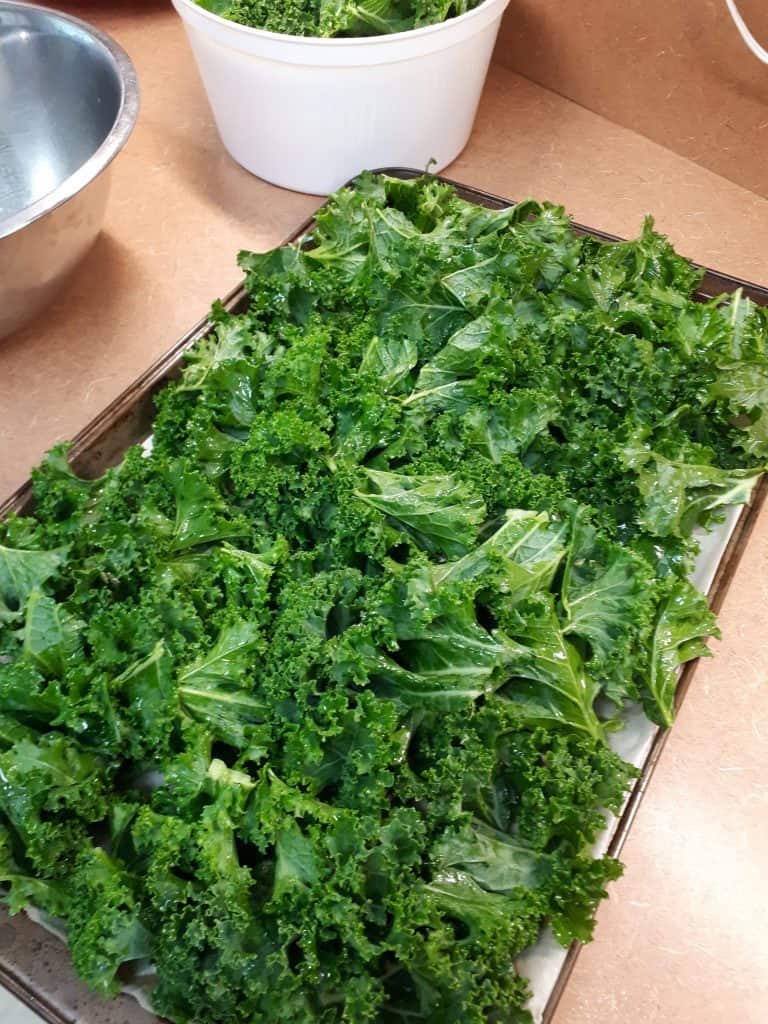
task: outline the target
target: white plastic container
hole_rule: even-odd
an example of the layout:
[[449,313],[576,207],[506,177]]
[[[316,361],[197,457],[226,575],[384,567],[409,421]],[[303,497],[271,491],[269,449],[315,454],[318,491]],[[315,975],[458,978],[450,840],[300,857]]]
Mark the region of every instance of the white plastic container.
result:
[[459,154],[468,141],[501,18],[509,0],[487,0],[463,15],[436,25],[390,35],[343,39],[288,36],[241,26],[208,12],[190,0],[172,0],[183,20],[223,143],[234,159],[255,175],[286,188],[325,196],[366,167],[397,166],[442,169]]

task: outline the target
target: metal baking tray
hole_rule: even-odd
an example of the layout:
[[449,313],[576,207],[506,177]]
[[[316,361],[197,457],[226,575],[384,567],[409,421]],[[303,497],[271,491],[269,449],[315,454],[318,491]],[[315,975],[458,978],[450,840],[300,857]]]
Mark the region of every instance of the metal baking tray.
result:
[[[68,953],[61,941],[23,913],[12,918],[0,907],[0,983],[51,1024],[151,1024],[158,1021],[127,994],[109,1002],[94,995],[75,977]],[[92,478],[118,462],[127,448],[151,436],[155,394],[178,374],[187,349],[212,329],[208,319],[200,321],[145,373],[74,438],[69,458],[76,472]],[[710,604],[716,612],[722,604],[768,490],[765,477],[756,488],[749,504],[734,512],[703,550],[699,568],[700,585],[708,594]],[[575,943],[565,952],[543,942],[537,959],[547,963],[544,972],[527,960],[524,968],[533,974],[535,1019],[542,1024],[550,1024],[577,957],[581,944]],[[663,750],[669,730],[651,728],[639,759],[640,775],[630,793],[620,816],[610,822],[600,848],[618,857]],[[768,289],[712,270],[706,269],[697,297],[704,299],[739,289],[756,303],[768,306]],[[441,177],[440,181],[453,185],[462,199],[492,209],[501,209],[515,204],[511,201]],[[0,505],[0,516],[32,510],[31,482],[26,483]],[[222,302],[232,313],[246,309],[247,295],[241,283]],[[688,691],[696,666],[691,661],[682,672],[676,696],[678,708]],[[420,176],[420,171],[404,168],[382,168],[382,172],[405,180]],[[616,236],[578,224],[576,230],[603,240],[617,240]],[[313,218],[308,219],[284,243],[295,243],[312,228]]]

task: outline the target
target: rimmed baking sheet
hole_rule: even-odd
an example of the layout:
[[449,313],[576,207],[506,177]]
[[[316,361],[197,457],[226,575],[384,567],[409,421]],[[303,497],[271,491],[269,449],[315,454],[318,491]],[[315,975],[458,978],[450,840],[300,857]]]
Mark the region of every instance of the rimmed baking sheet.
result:
[[[101,1000],[89,992],[75,977],[63,943],[28,917],[11,919],[0,908],[0,982],[51,1024],[147,1024],[156,1019],[125,995],[114,1001]],[[209,320],[197,324],[74,439],[70,459],[77,472],[94,477],[118,461],[131,445],[145,441],[151,436],[154,394],[178,374],[186,350],[213,328]],[[730,509],[724,521],[711,533],[701,535],[701,547],[693,579],[715,610],[721,605],[768,489],[763,479],[747,506]],[[620,755],[641,769],[619,816],[610,818],[596,852],[618,856],[669,734],[648,721],[639,709],[628,712],[625,729],[611,736],[611,743]],[[522,971],[531,981],[533,993],[530,1007],[537,1024],[549,1024],[573,968],[580,947],[577,942],[565,950],[546,932],[538,943],[517,960]],[[768,289],[707,269],[698,294],[702,299],[739,289],[752,300],[768,307]],[[464,200],[497,210],[514,204],[510,201],[440,177],[453,186]],[[31,485],[29,481],[0,506],[0,515],[27,512],[31,506]],[[241,284],[223,302],[233,313],[242,310],[248,301]],[[676,697],[678,707],[686,695],[695,667],[695,661],[683,669]],[[384,168],[381,172],[404,179],[416,178],[421,172],[405,168]],[[312,220],[303,223],[285,243],[297,242],[311,229]],[[577,225],[577,230],[609,241],[615,238],[597,229]]]

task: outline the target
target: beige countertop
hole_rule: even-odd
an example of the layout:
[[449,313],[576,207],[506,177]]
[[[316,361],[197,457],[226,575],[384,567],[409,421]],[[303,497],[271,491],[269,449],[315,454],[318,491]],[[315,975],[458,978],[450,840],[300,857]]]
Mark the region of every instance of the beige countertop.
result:
[[[135,133],[116,165],[105,230],[63,298],[39,322],[0,344],[0,495],[20,485],[48,446],[77,432],[205,313],[212,300],[238,283],[235,255],[240,248],[265,249],[280,242],[320,203],[318,199],[273,188],[237,167],[221,148],[179,21],[166,2],[59,3],[113,34],[135,61],[142,88],[142,109]],[[768,673],[768,507],[746,551],[720,617],[723,640],[714,644],[716,659],[702,663],[624,850],[625,874],[599,912],[596,941],[583,951],[555,1019],[556,1024],[727,1024],[764,1024],[768,1019]],[[529,195],[561,202],[579,221],[618,234],[635,233],[648,210],[681,251],[700,262],[747,279],[768,283],[768,201],[502,68],[493,67],[470,146],[445,173],[461,181],[517,199]]]

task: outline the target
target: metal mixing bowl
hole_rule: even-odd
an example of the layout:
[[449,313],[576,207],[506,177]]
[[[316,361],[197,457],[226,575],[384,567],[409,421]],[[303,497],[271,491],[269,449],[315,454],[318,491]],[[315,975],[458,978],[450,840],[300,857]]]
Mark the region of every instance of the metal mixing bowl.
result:
[[109,164],[127,141],[137,117],[139,90],[133,65],[122,49],[107,36],[79,19],[36,5],[0,0],[0,339],[33,318],[55,295],[95,240],[101,228],[109,184]]

